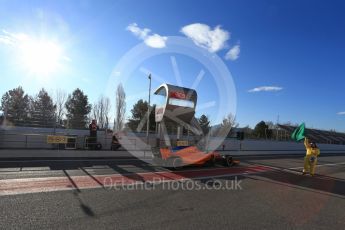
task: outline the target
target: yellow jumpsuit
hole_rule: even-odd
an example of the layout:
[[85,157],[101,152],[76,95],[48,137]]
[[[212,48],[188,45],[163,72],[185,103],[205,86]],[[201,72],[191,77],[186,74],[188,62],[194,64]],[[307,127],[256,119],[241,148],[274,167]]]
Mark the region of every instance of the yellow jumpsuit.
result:
[[[316,147],[317,148],[312,148],[307,138],[306,139],[305,137],[304,144],[306,148],[306,155],[304,159],[304,166],[303,173],[307,173],[309,171],[312,176],[314,175],[315,171],[315,167],[317,163],[317,156],[319,156],[320,152],[320,150]],[[311,161],[311,158],[314,158],[314,161]]]

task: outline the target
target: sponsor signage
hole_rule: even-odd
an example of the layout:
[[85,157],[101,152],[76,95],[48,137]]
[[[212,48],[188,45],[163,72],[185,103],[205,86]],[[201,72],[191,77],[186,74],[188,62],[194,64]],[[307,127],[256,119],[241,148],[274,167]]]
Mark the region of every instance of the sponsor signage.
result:
[[186,99],[186,94],[182,92],[174,91],[172,92],[170,92],[170,98],[185,99]]
[[47,138],[47,143],[52,144],[66,144],[67,142],[67,136],[62,136],[48,135]]
[[177,141],[177,146],[188,146],[188,141],[182,140],[184,141]]

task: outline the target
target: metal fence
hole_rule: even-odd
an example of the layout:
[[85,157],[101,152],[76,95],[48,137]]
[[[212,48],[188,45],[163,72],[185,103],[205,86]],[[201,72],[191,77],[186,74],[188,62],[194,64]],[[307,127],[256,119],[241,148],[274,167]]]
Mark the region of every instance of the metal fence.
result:
[[[47,142],[48,135],[63,135],[75,139],[76,149],[88,149],[86,142],[87,135],[76,135],[70,134],[66,135],[61,133],[43,133],[27,134],[11,133],[4,131],[0,131],[0,149],[65,149],[66,145],[64,144],[52,144]],[[146,148],[142,147],[146,145],[146,137],[140,139],[134,137],[132,138],[130,137],[125,139],[127,140],[121,142],[122,146],[122,149],[133,150],[144,149]],[[112,135],[100,132],[98,135],[97,140],[98,143],[102,144],[102,150],[111,150]],[[151,136],[149,141],[152,143],[154,142],[153,136]]]

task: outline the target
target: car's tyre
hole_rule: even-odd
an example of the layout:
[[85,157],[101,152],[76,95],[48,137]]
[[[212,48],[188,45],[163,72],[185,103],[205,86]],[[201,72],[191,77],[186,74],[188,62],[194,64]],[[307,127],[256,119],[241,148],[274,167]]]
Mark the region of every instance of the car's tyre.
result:
[[179,157],[177,158],[175,158],[173,163],[173,167],[175,170],[180,169],[183,167],[183,162],[181,158]]
[[179,157],[174,157],[167,159],[166,166],[171,169],[173,170],[177,170],[181,168],[182,168],[183,164],[183,162],[181,158]]
[[230,156],[226,156],[225,159],[225,163],[224,161],[225,166],[230,167],[234,165],[233,158]]

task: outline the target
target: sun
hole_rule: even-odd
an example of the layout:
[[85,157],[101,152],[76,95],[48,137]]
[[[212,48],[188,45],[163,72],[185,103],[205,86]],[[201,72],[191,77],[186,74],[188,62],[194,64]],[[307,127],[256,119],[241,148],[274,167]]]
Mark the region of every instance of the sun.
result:
[[49,75],[53,73],[57,70],[59,66],[59,62],[61,61],[62,57],[62,52],[61,48],[58,44],[51,41],[40,40],[34,41],[36,40],[27,40],[21,44],[20,49],[20,53],[23,66],[26,70],[33,74],[41,76],[45,76]]

